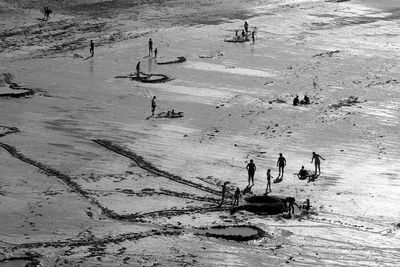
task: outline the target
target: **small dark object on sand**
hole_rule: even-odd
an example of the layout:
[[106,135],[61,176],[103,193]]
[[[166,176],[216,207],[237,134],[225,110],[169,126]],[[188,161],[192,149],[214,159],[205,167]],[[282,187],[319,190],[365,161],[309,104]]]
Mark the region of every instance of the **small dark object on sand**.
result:
[[159,62],[156,63],[159,65],[175,64],[180,63],[186,62],[188,60],[185,57],[181,56],[179,57],[175,60],[171,61]]

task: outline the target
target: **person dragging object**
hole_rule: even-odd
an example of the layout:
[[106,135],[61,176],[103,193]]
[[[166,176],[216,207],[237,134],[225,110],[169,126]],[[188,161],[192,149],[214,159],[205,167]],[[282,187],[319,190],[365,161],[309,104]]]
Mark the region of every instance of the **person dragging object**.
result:
[[256,169],[256,165],[254,164],[252,159],[250,159],[250,164],[249,162],[247,166],[246,167],[247,171],[248,169],[248,186],[250,186],[250,180],[252,183],[253,186],[254,184],[254,177]]
[[151,108],[152,114],[153,116],[155,111],[156,105],[156,101],[155,103],[156,96],[153,96],[152,100],[151,101]]
[[221,201],[218,206],[219,207],[221,207],[224,201],[226,195],[227,185],[228,184],[231,182],[227,181],[225,182],[224,183],[222,187],[222,196]]

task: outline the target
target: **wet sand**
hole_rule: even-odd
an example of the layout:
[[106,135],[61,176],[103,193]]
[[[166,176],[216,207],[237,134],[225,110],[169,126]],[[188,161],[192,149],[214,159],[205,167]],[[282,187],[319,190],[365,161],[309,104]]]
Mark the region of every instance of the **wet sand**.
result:
[[[0,121],[1,168],[0,183],[0,266],[5,259],[39,259],[43,265],[110,266],[125,264],[136,266],[270,266],[290,265],[301,266],[396,266],[399,259],[399,176],[400,168],[399,129],[400,101],[398,52],[400,48],[398,23],[392,3],[385,5],[384,11],[373,5],[352,1],[338,3],[319,1],[223,1],[219,2],[169,1],[148,4],[128,1],[91,1],[90,5],[74,6],[78,1],[57,5],[49,23],[37,21],[42,15],[32,3],[20,1],[10,5],[0,0],[1,26],[0,73],[12,73],[12,82],[36,93],[24,98],[2,97]],[[222,182],[230,180],[230,191],[247,186],[246,163],[253,158],[257,167],[253,194],[264,194],[266,185],[266,172],[270,167],[274,179],[278,174],[276,163],[279,153],[283,153],[287,161],[283,182],[272,185],[272,196],[293,196],[299,204],[307,199],[311,200],[311,213],[305,216],[297,209],[293,219],[280,215],[258,215],[244,211],[229,214],[229,198],[221,210],[217,208]],[[192,229],[246,224],[257,226],[265,232],[264,236],[251,241],[236,241],[196,234]],[[165,83],[149,84],[113,77],[133,73],[138,59],[142,62],[142,72],[163,74],[174,79]],[[294,175],[303,165],[310,170],[314,169],[311,159],[312,150],[327,159],[321,163],[322,174],[314,181],[300,180]],[[235,28],[241,28],[245,18],[252,28],[257,27],[256,43],[225,43],[224,39],[233,37]],[[175,119],[150,117],[150,102],[153,95],[157,96],[157,112],[184,111],[184,117]],[[147,41],[151,37],[159,51],[158,60],[147,58]],[[291,103],[297,93],[301,99],[305,93],[311,98],[311,105],[293,107]],[[95,57],[89,59],[88,43],[91,38],[96,42]],[[2,75],[0,93],[13,91]],[[163,65],[156,63],[170,61],[183,56],[187,62]]]

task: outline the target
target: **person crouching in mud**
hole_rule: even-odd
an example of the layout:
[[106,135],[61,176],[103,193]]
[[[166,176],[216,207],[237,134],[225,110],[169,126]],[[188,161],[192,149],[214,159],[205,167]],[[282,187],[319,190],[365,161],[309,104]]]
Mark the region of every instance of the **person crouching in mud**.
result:
[[306,179],[309,175],[308,171],[305,169],[304,170],[304,166],[302,166],[302,167],[298,174],[299,178],[304,179]]
[[294,207],[295,203],[297,207],[297,204],[295,202],[295,198],[293,197],[287,197],[286,199],[285,197],[284,203],[285,207],[285,211],[287,208],[289,212],[289,215],[294,214]]

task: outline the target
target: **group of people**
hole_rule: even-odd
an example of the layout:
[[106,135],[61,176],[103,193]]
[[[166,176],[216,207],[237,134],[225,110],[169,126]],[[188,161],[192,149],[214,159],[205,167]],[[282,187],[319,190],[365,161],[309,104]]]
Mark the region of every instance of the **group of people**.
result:
[[[156,47],[153,52],[153,42],[151,38],[149,38],[148,45],[149,54],[148,55],[149,57],[153,56],[154,53],[154,58],[157,58],[158,50]],[[139,61],[136,66],[136,75],[139,79],[140,75],[140,73],[141,65],[140,67],[141,62]]]
[[[254,184],[254,179],[255,173],[257,168],[252,158],[250,161],[247,165],[246,168],[248,172],[248,184],[246,188],[251,188]],[[278,176],[276,180],[283,179],[284,171],[286,165],[286,161],[285,156],[284,158],[281,152],[277,161],[278,172]],[[315,163],[315,175],[319,174],[321,173],[320,164],[321,163],[320,159],[325,160],[322,156],[312,151],[312,158],[311,163]],[[233,194],[232,207],[238,206],[241,195],[241,192],[238,186]],[[217,207],[221,207],[227,194],[229,193],[227,190],[227,185],[231,182],[227,181],[222,185],[222,197],[221,201]],[[267,180],[266,195],[272,191],[271,186],[271,179],[273,178],[271,174],[271,169],[268,169],[266,174],[267,176]],[[290,197],[285,200],[285,205],[288,204],[289,210],[289,215],[293,210],[294,198]],[[299,178],[302,177],[309,177],[310,175],[303,165],[298,174]],[[309,199],[308,201],[308,208],[309,206]]]
[[300,101],[299,98],[299,97],[297,94],[296,96],[293,100],[293,106],[298,106],[299,104],[306,105],[310,104],[310,100],[308,96],[306,95],[304,95],[304,99]]
[[[248,39],[249,30],[249,26],[246,20],[244,23],[244,29],[242,29],[241,34],[241,36],[239,36],[238,29],[235,30],[235,39],[238,40],[247,41]],[[254,43],[255,41],[255,31],[254,29],[251,33],[252,42]]]

